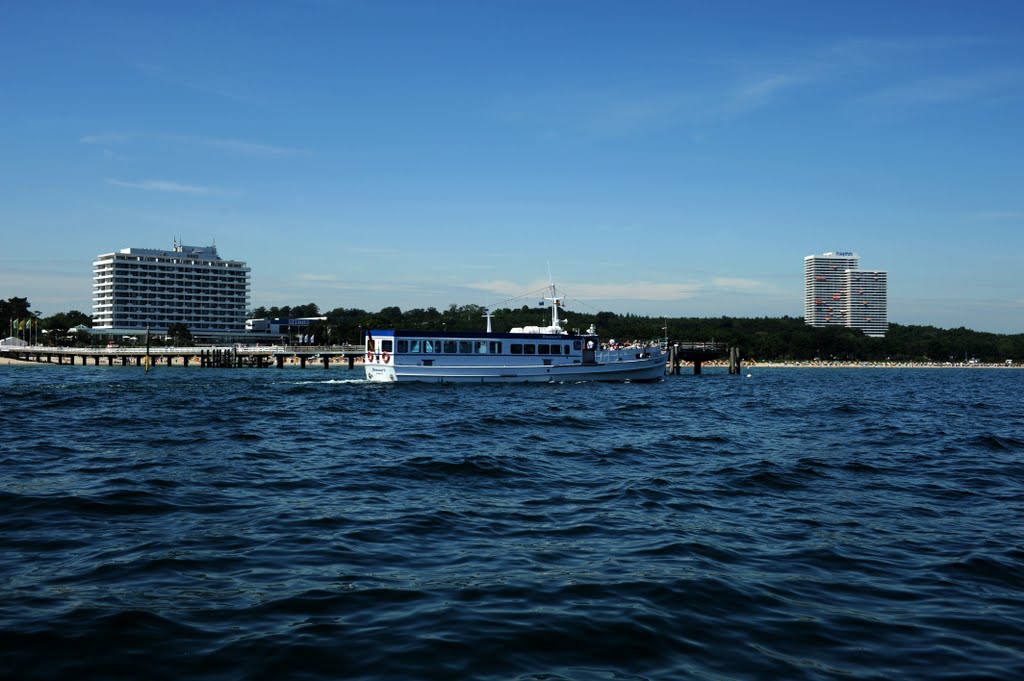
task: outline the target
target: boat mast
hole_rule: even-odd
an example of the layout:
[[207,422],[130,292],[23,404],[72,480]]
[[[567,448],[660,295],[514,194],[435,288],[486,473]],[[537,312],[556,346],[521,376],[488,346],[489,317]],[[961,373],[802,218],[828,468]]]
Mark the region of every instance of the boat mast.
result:
[[491,322],[493,315],[492,313],[488,308],[482,316],[487,319],[486,333],[492,333],[492,322]]
[[561,329],[558,312],[560,301],[556,294],[556,289],[553,283],[550,287],[551,291],[551,296],[544,299],[552,301],[552,319],[551,326],[557,328]]

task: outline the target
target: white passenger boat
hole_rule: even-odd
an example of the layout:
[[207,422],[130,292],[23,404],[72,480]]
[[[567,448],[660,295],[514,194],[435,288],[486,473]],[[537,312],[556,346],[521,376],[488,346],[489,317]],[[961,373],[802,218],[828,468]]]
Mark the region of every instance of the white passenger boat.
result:
[[666,370],[667,352],[658,344],[628,347],[603,346],[593,326],[583,335],[574,335],[563,329],[558,313],[562,302],[552,287],[551,326],[514,328],[507,333],[493,333],[488,314],[487,330],[482,332],[462,332],[403,330],[370,330],[366,335],[365,371],[367,379],[374,381],[469,382],[650,381],[662,380]]

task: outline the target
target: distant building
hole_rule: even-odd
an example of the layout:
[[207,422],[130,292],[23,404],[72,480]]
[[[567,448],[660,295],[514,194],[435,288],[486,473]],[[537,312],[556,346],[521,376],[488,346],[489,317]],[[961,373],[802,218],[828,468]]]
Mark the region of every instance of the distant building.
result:
[[227,338],[244,333],[249,299],[249,269],[245,262],[225,260],[218,255],[216,246],[194,247],[176,243],[168,250],[129,248],[98,256],[94,263],[93,306],[93,332],[138,333],[148,328],[155,333],[163,333],[176,322],[186,325],[194,337],[214,340]]
[[859,256],[851,252],[830,252],[820,255],[805,256],[805,292],[804,311],[805,323],[814,327],[840,326],[859,329],[867,336],[883,337],[887,330],[887,273],[883,271],[859,269]]
[[876,270],[852,270],[847,272],[847,287],[849,298],[848,314],[850,327],[860,329],[866,336],[884,337],[888,329],[887,312],[887,272]]
[[288,318],[267,318],[247,319],[245,323],[246,331],[251,334],[265,334],[269,337],[278,337],[282,336],[289,337],[296,335],[308,335],[308,328],[317,322],[324,322],[328,319],[325,315],[316,317]]

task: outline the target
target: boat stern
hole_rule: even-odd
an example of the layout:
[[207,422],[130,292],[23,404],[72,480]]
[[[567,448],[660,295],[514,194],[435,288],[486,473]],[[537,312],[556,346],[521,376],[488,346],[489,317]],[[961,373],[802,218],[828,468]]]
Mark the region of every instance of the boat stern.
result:
[[379,382],[393,382],[397,380],[394,363],[394,331],[387,331],[375,330],[368,331],[364,340],[365,344],[364,366],[367,380]]

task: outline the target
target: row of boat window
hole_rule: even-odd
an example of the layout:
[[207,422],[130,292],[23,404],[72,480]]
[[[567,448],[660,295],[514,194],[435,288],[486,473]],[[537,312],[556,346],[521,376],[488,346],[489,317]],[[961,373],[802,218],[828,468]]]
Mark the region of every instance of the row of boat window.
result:
[[[441,340],[433,339],[403,339],[397,341],[397,353],[408,353],[431,354],[439,353],[452,354],[503,354],[503,343],[499,341]],[[514,355],[569,355],[571,351],[569,344],[538,343],[508,343],[508,353]],[[381,346],[384,351],[390,351],[391,340],[383,340]],[[580,341],[574,341],[575,349],[580,350]]]

